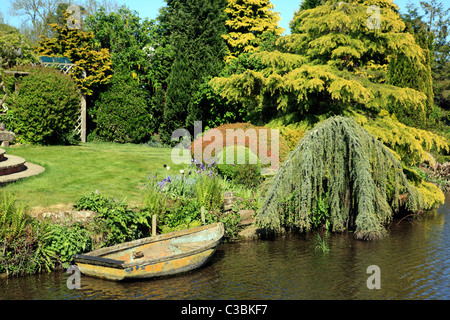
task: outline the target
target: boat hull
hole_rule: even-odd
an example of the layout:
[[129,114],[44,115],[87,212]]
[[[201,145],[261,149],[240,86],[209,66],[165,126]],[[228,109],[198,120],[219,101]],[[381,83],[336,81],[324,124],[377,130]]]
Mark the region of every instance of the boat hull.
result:
[[[144,279],[175,275],[196,269],[206,264],[215,252],[223,235],[223,224],[217,224],[159,236],[152,238],[148,238],[109,248],[102,249],[83,255],[74,255],[75,261],[80,271],[85,275],[110,280],[118,281],[138,279]],[[140,250],[146,254],[143,256],[151,256],[150,258],[132,259],[132,253]]]
[[216,248],[211,248],[195,255],[155,263],[132,266],[125,269],[121,269],[89,264],[78,263],[79,270],[85,275],[110,280],[121,281],[126,280],[139,279],[154,278],[164,276],[168,276],[186,272],[199,268],[208,262],[216,250]]

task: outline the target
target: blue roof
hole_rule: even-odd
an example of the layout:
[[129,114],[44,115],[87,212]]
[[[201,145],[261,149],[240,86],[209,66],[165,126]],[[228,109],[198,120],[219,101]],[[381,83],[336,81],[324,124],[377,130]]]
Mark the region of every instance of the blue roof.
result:
[[59,63],[59,64],[63,63],[67,64],[71,64],[71,62],[68,58],[62,57],[53,57],[41,56],[39,58],[42,63]]

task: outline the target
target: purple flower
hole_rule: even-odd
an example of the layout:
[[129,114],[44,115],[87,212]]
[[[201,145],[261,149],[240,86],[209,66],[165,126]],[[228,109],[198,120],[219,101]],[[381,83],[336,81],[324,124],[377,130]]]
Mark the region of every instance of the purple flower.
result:
[[165,186],[166,182],[165,180],[162,181],[157,183],[157,186],[161,188],[162,190]]

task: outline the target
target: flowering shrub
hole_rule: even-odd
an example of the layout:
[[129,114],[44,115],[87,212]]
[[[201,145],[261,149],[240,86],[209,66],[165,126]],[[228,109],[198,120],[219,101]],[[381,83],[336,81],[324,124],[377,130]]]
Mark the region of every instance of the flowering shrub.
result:
[[[259,146],[260,135],[262,131],[267,131],[267,157],[271,157],[272,143],[271,130],[268,128],[255,126],[249,123],[236,123],[234,124],[226,124],[213,129],[214,131],[210,130],[206,131],[203,136],[193,141],[191,145],[191,153],[193,158],[199,161],[207,161],[203,157],[205,150],[211,143],[214,143],[214,132],[220,131],[222,135],[222,149],[220,148],[214,150],[212,156],[217,156],[225,146],[239,145],[247,147],[256,155],[260,155],[260,144]],[[286,157],[290,151],[289,147],[282,135],[280,133],[279,138],[279,157],[281,163]],[[242,137],[239,133],[237,136],[238,138],[233,141],[227,141],[227,130],[239,130],[239,129],[243,130],[244,134],[246,136]],[[255,137],[250,135],[251,134],[246,135],[249,131],[249,129],[254,129],[256,133]],[[197,154],[200,149],[202,151],[201,155]]]

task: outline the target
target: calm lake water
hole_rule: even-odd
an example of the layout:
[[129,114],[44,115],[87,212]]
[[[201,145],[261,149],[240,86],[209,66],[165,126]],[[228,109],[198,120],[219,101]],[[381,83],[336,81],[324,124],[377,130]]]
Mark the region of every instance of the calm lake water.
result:
[[[390,225],[388,238],[372,242],[354,241],[351,234],[331,235],[328,240],[330,250],[327,254],[315,250],[316,234],[294,235],[270,241],[239,242],[221,245],[210,262],[201,269],[172,278],[125,283],[118,283],[81,276],[81,290],[68,290],[66,282],[69,274],[61,272],[11,279],[0,279],[0,299],[40,300],[134,299],[194,300],[239,299],[285,300],[312,299],[366,299],[450,299],[450,194],[446,195],[446,203],[437,210],[429,212],[418,221],[395,221]],[[380,268],[381,289],[370,290],[367,286],[367,279],[372,275],[367,273],[367,268],[373,264]]]

